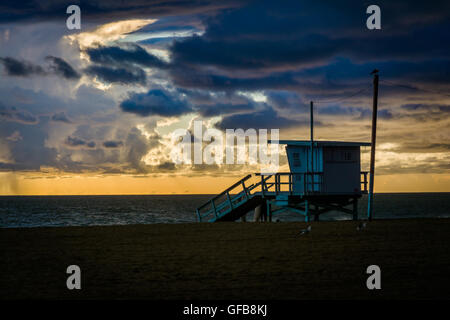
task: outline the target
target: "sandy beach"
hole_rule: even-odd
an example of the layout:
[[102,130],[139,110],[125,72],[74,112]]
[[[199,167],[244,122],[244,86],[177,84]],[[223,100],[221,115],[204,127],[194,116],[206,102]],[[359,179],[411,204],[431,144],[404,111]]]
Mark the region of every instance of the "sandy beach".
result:
[[[398,299],[450,299],[450,219],[401,219],[370,222],[363,231],[356,231],[358,223],[353,221],[311,223],[312,231],[300,236],[299,231],[305,227],[306,223],[263,223],[163,224],[127,226],[0,229],[0,299],[9,299],[363,299],[367,298]],[[82,290],[68,290],[66,286],[66,267],[74,264],[80,266],[82,274]],[[366,285],[366,267],[373,264],[381,267],[381,290],[367,290]]]

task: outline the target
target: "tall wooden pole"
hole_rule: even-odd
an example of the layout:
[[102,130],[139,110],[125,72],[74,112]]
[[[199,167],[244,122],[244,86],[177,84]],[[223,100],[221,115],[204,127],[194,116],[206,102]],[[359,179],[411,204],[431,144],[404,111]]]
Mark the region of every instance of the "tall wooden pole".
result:
[[313,105],[313,101],[310,101],[310,132],[311,146],[310,150],[311,154],[310,160],[311,158],[311,184],[312,190],[310,191],[314,191],[314,163],[313,153],[314,133],[314,124]]
[[374,88],[373,95],[373,101],[372,124],[371,148],[370,167],[370,174],[369,189],[368,204],[368,208],[367,217],[370,222],[373,216],[373,195],[374,181],[375,161],[376,139],[377,115],[378,93],[378,88],[379,76],[376,71],[374,74],[373,84]]

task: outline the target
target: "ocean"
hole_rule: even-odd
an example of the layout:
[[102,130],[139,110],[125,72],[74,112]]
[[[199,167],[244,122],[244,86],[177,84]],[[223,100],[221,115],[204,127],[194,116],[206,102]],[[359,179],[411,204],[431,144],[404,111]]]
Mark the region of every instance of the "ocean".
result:
[[[121,196],[0,196],[0,228],[79,226],[143,224],[168,223],[185,223],[196,222],[195,209],[213,196],[211,195],[125,195]],[[429,218],[433,217],[450,218],[450,193],[397,193],[393,194],[374,194],[374,219],[421,218]],[[304,221],[301,215],[290,212],[287,212],[274,216],[274,220],[285,221]],[[322,220],[342,220],[351,219],[351,215],[335,212],[331,212],[320,216]],[[359,200],[359,218],[365,218],[367,207],[367,195]],[[252,213],[248,213],[247,217],[248,221],[252,220]]]

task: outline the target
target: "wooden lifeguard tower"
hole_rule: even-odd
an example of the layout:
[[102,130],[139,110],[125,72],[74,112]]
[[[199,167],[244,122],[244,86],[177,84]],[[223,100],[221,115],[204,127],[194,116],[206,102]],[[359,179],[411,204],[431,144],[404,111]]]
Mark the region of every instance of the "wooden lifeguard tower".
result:
[[[261,219],[271,221],[273,215],[289,210],[296,212],[304,216],[305,221],[309,221],[312,215],[317,222],[320,215],[330,211],[339,211],[350,214],[355,221],[358,215],[357,208],[358,199],[367,192],[367,172],[361,172],[360,165],[360,146],[370,146],[370,143],[362,142],[322,141],[308,141],[282,140],[278,143],[286,145],[286,152],[288,159],[290,171],[286,172],[266,175],[257,173],[248,175],[240,180],[218,195],[197,209],[197,215],[198,221],[234,221],[245,215],[251,210],[255,210],[255,215],[260,215]],[[351,209],[345,208],[351,205]]]

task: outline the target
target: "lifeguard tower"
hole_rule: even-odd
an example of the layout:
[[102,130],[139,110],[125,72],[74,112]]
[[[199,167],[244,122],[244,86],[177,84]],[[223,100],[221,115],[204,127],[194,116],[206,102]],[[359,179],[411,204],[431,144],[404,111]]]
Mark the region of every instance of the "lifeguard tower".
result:
[[197,215],[198,221],[234,221],[245,215],[251,210],[255,210],[255,217],[258,219],[271,221],[273,215],[289,210],[296,212],[304,216],[305,221],[309,221],[312,215],[317,222],[320,215],[330,211],[339,211],[350,214],[355,221],[358,215],[357,208],[358,199],[367,192],[367,172],[361,172],[360,157],[360,147],[372,145],[364,142],[282,140],[278,143],[286,145],[286,150],[290,171],[268,175],[252,174],[246,176],[212,199],[197,209]]

